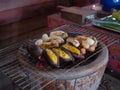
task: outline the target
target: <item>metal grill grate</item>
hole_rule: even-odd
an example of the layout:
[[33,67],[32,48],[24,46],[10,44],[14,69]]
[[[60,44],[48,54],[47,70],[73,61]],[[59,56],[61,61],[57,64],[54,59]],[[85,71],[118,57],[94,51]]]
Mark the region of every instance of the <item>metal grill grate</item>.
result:
[[[40,90],[47,86],[48,85],[56,80],[56,81],[57,83],[57,87],[59,87],[59,81],[57,81],[58,78],[56,77],[53,78],[49,80],[50,81],[45,84],[46,85],[40,86],[41,84],[46,82],[46,80],[43,80],[43,77],[41,77],[41,73],[37,72],[32,72],[31,68],[32,69],[33,69],[32,67],[24,66],[21,67],[18,62],[16,56],[16,52],[18,51],[14,49],[16,48],[17,50],[18,47],[18,43],[15,44],[10,46],[4,49],[0,50],[0,60],[1,58],[0,67],[1,67],[0,70],[2,72],[10,78],[11,78],[11,79],[20,89],[25,90]],[[91,35],[95,36],[98,40],[104,42],[106,45],[108,47],[115,43],[117,43],[120,41],[117,38],[113,37],[111,37],[108,33],[107,35],[104,33],[98,33],[92,30],[87,30],[89,29],[84,28],[71,24],[66,24],[68,25],[64,25],[53,30],[61,30],[78,33],[87,35]],[[79,63],[75,65],[71,68],[64,72],[63,74],[67,73],[71,71],[78,65],[81,63],[83,63],[85,60],[84,61]],[[96,54],[101,51],[101,49],[99,50],[94,54],[86,58],[86,60],[92,57]],[[6,51],[9,50],[11,51],[8,54],[7,52],[7,57],[5,57]],[[66,84],[64,84],[65,86],[65,90],[67,90]],[[55,73],[57,73],[56,69],[54,72]],[[36,37],[32,37],[35,38],[39,35],[34,36]],[[47,74],[51,75],[53,74],[49,73]],[[6,66],[6,63],[10,63],[8,64]],[[58,88],[57,88],[58,90],[60,89]],[[4,51],[4,55],[3,53]],[[30,69],[27,69],[28,68]]]

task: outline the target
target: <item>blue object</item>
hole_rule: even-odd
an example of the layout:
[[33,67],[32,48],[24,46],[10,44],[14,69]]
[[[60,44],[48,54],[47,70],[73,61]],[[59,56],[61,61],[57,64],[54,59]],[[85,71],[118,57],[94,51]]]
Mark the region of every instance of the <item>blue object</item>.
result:
[[111,9],[114,9],[112,8],[119,10],[120,8],[120,0],[100,0],[100,2],[102,6],[102,10],[107,11],[111,11]]

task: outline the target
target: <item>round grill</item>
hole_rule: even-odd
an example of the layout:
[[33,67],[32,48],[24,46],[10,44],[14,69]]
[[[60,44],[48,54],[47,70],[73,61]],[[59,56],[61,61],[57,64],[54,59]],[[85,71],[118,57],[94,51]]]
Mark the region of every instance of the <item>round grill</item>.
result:
[[[91,73],[94,71],[95,71],[100,68],[103,63],[106,63],[108,60],[108,53],[107,49],[103,43],[101,42],[99,42],[96,48],[95,52],[91,53],[92,52],[87,52],[87,54],[86,54],[84,59],[79,59],[74,61],[74,63],[70,62],[71,63],[62,63],[60,68],[53,68],[48,64],[43,68],[37,67],[32,63],[30,59],[34,59],[35,58],[31,57],[27,51],[26,46],[30,40],[27,40],[29,41],[23,43],[23,44],[20,48],[18,53],[18,57],[21,64],[22,66],[27,65],[27,67],[31,67],[33,68],[33,71],[37,72],[42,76],[46,78],[56,78],[57,76],[57,79],[71,79],[78,78]],[[70,36],[74,36],[78,34],[70,33],[69,34]],[[103,60],[104,60],[104,62],[100,61]],[[30,68],[26,68],[28,69]],[[92,72],[91,70],[92,68]]]

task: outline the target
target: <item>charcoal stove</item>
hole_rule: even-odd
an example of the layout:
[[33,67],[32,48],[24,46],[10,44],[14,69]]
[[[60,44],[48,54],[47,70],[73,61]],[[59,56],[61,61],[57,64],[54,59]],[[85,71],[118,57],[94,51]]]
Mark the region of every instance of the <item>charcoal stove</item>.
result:
[[[103,43],[99,43],[97,48],[96,52],[93,53],[88,55],[87,56],[84,60],[77,60],[80,62],[76,62],[78,63],[68,65],[63,68],[56,69],[50,68],[50,66],[44,68],[40,69],[31,64],[30,63],[29,58],[25,58],[28,57],[25,55],[26,51],[25,52],[23,48],[20,48],[20,50],[18,54],[19,59],[22,64],[22,66],[27,65],[25,66],[30,67],[33,69],[30,69],[31,72],[39,73],[42,79],[46,81],[45,84],[51,80],[53,79],[54,81],[49,85],[52,87],[49,87],[47,86],[45,90],[56,90],[57,88],[61,90],[64,90],[65,88],[69,90],[87,90],[96,90],[98,87],[100,81],[104,72],[106,65],[108,61],[108,51],[106,47]],[[44,86],[43,82],[41,85],[40,83],[41,88],[45,87]],[[25,68],[27,69],[29,70],[29,68]],[[68,67],[69,65],[69,68],[65,68]],[[24,52],[24,56],[23,54]],[[89,60],[89,64],[88,62]]]
[[[100,46],[95,53],[89,56],[81,62],[78,63],[68,69],[62,69],[44,70],[40,70],[35,67],[31,66],[30,64],[24,65],[21,66],[18,61],[18,60],[15,59],[22,58],[23,60],[22,56],[17,55],[19,56],[16,58],[15,58],[13,62],[9,63],[9,65],[4,65],[0,70],[14,81],[14,82],[20,89],[25,90],[95,90],[97,89],[99,85],[108,61],[108,51],[107,47],[119,41],[119,40],[103,33],[97,33],[93,31],[92,32],[86,29],[87,28],[82,28],[78,26],[69,24],[70,25],[66,25],[59,27],[53,30],[62,30],[66,31],[79,33],[83,34],[87,34],[95,36],[100,42]],[[93,61],[85,65],[81,65],[85,62],[89,60],[91,60]],[[36,36],[32,38],[35,38],[40,35],[36,35]],[[107,43],[105,46],[102,42]],[[97,55],[97,56],[95,59],[94,57]],[[14,53],[13,56],[15,55]]]

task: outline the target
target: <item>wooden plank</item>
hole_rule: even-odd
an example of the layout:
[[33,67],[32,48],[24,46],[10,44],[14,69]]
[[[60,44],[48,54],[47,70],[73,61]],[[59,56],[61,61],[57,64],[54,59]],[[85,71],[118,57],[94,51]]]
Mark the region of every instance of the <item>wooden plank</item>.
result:
[[48,1],[50,2],[43,3],[39,2],[31,4],[26,5],[21,7],[17,7],[15,8],[2,11],[0,11],[0,25],[8,24],[11,23],[22,20],[28,18],[40,15],[44,15],[42,16],[47,15],[48,15],[54,12],[55,12],[55,3],[52,1]]
[[24,33],[26,33],[32,31],[32,30],[40,28],[44,26],[47,26],[47,19],[43,16],[40,16],[36,17],[24,20],[19,22],[6,25],[0,27],[0,41],[13,37],[20,35]]

